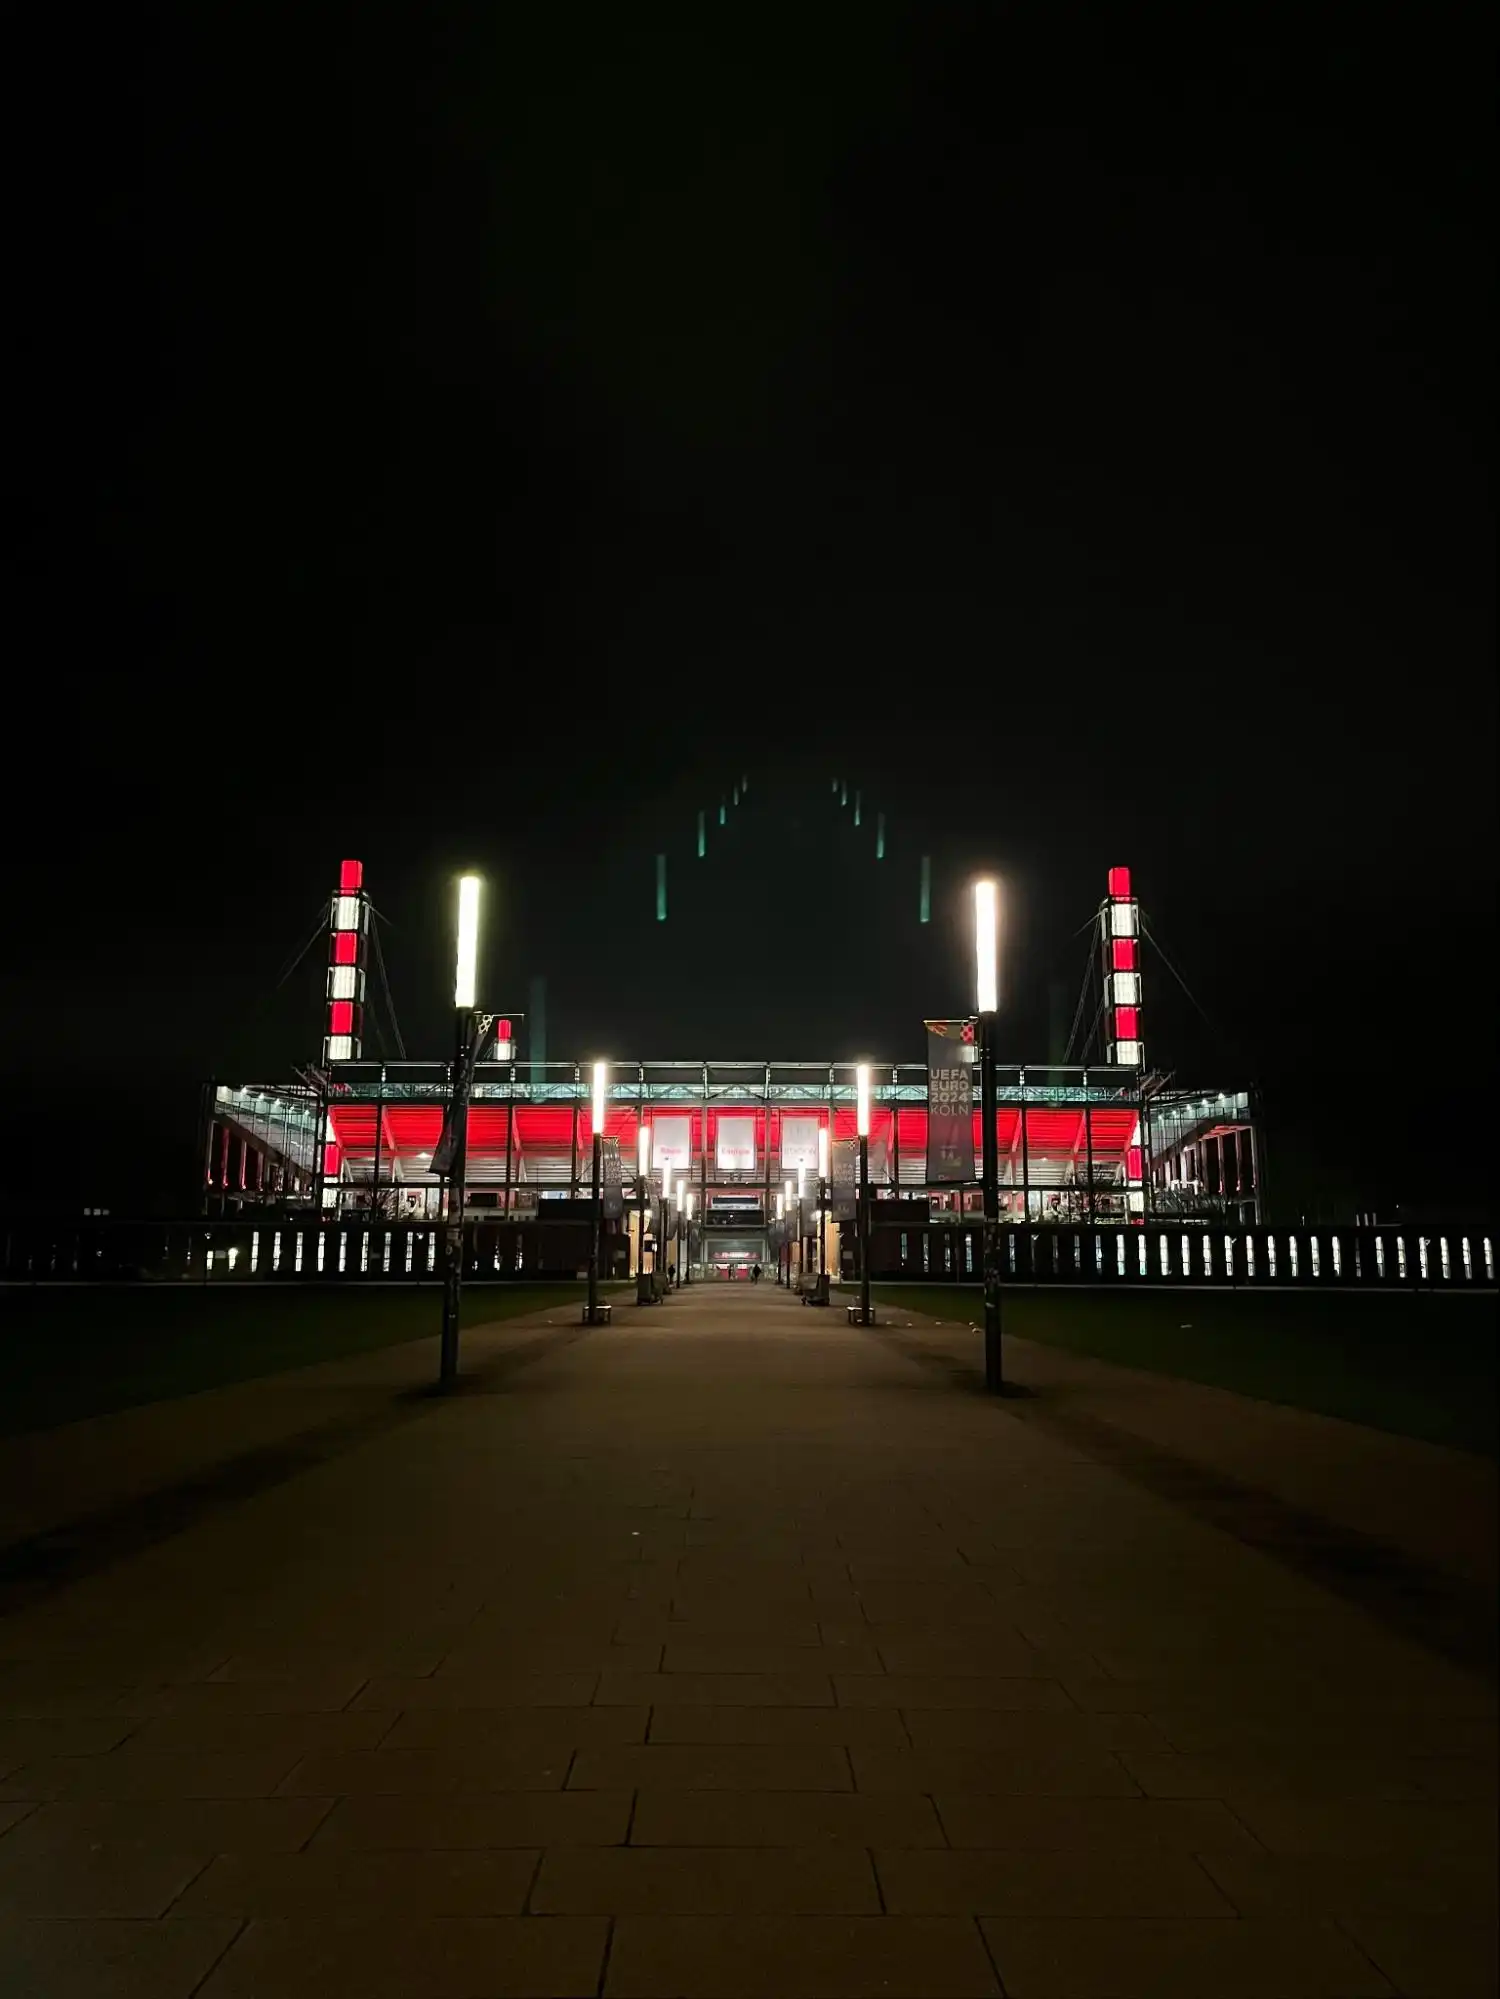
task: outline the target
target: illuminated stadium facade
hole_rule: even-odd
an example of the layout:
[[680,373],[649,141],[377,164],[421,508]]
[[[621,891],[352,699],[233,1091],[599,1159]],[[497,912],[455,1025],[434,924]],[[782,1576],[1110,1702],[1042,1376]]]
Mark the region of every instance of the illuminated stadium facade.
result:
[[[1156,1219],[1240,1228],[1261,1222],[1261,1149],[1248,1089],[1182,1091],[1146,1065],[1137,910],[1127,869],[1113,868],[1099,914],[1099,988],[1104,1061],[1090,1065],[1000,1064],[997,1120],[1001,1223],[1139,1226]],[[648,1247],[665,1174],[677,1179],[676,1251],[698,1275],[725,1274],[780,1253],[801,1181],[803,1230],[815,1212],[820,1145],[831,1168],[829,1265],[838,1270],[837,1224],[852,1212],[856,1065],[834,1061],[612,1060],[604,1119],[606,1269],[619,1274],[636,1267],[643,1194]],[[331,903],[323,1058],[284,1083],[208,1087],[202,1151],[205,1212],[215,1215],[274,1213],[430,1229],[445,1211],[449,1187],[436,1166],[454,1080],[450,1062],[366,1060],[362,1048],[371,911],[359,862],[345,862]],[[491,1235],[498,1269],[567,1267],[589,1226],[593,1121],[589,1062],[531,1061],[500,1018],[474,1070],[464,1182],[468,1220]],[[944,1044],[929,1038],[930,1065],[872,1062],[869,1148],[874,1266],[971,1275],[980,1223],[980,1117],[966,1082],[945,1085],[942,1177],[930,1156],[929,1081]],[[973,1053],[965,1023],[929,1023],[961,1066]]]

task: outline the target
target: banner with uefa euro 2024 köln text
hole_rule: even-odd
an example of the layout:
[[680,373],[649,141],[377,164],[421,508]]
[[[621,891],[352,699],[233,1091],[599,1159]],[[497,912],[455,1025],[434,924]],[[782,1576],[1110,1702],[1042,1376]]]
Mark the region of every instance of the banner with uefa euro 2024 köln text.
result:
[[622,1162],[618,1137],[605,1135],[601,1139],[601,1215],[607,1219],[620,1219],[623,1215]]
[[930,1185],[962,1184],[975,1179],[973,1132],[973,1068],[975,1057],[975,1032],[972,1020],[926,1020],[928,1040],[927,1151],[926,1182]]

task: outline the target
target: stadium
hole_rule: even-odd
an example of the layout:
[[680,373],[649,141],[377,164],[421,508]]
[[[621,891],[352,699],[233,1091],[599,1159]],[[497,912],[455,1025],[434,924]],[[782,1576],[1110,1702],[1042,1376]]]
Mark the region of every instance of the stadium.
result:
[[[856,1064],[827,1060],[611,1059],[602,1080],[601,1161],[605,1269],[623,1276],[655,1251],[667,1190],[672,1254],[693,1277],[728,1277],[812,1246],[822,1191],[829,1268],[849,1267],[855,1172]],[[998,1062],[997,1133],[1002,1224],[1133,1228],[1158,1220],[1241,1230],[1262,1221],[1262,1145],[1249,1087],[1183,1089],[1145,1058],[1140,915],[1128,868],[1112,867],[1099,906],[1096,987],[1102,1061],[1085,1064]],[[325,1030],[317,1056],[279,1080],[205,1086],[200,1154],[205,1215],[402,1224],[419,1235],[446,1213],[453,1187],[440,1167],[456,1067],[450,1060],[367,1060],[363,1035],[374,926],[362,863],[345,860],[329,899]],[[502,1272],[564,1270],[582,1262],[593,1217],[594,1061],[530,1059],[523,1020],[494,1019],[474,1068],[464,1147],[463,1208],[486,1238],[481,1260]],[[929,1020],[926,1064],[870,1058],[871,1267],[883,1274],[977,1275],[981,1123],[969,1023]]]

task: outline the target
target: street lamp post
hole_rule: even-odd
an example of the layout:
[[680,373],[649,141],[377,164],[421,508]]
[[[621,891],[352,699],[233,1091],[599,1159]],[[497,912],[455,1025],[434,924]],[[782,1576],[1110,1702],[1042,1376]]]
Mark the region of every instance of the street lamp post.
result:
[[450,1185],[444,1238],[444,1276],[440,1352],[440,1386],[449,1390],[457,1384],[464,1247],[464,1217],[468,1108],[475,1054],[477,961],[480,885],[478,876],[466,875],[459,879],[454,994],[455,1024],[454,1052],[446,1166]]
[[591,1221],[587,1300],[585,1316],[586,1323],[598,1323],[598,1283],[602,1228],[602,1142],[607,1082],[607,1064],[595,1061],[592,1072]]
[[684,1284],[691,1284],[691,1225],[693,1213],[694,1197],[693,1190],[689,1187],[682,1192],[682,1251],[680,1261],[680,1281]]
[[643,1121],[638,1130],[637,1201],[637,1304],[653,1302],[645,1265],[645,1249],[647,1206],[647,1184],[650,1165],[651,1139],[651,1127]]
[[868,1325],[873,1323],[870,1301],[870,1198],[869,1171],[870,1075],[869,1064],[859,1064],[856,1071],[857,1109],[857,1130],[859,1150],[859,1240],[861,1283],[861,1323]]
[[974,883],[976,966],[976,1007],[979,1029],[982,1141],[984,1341],[985,1379],[988,1392],[1000,1393],[1004,1387],[1001,1319],[995,1030],[998,999],[999,895],[997,882],[987,878]]
[[820,1124],[818,1137],[819,1210],[818,1214],[820,1302],[826,1302],[827,1271],[826,1248],[826,1231],[829,1196],[829,1131]]
[[797,1181],[797,1211],[798,1277],[799,1289],[805,1292],[805,1254],[804,1209],[806,1172],[805,1165],[798,1168]]

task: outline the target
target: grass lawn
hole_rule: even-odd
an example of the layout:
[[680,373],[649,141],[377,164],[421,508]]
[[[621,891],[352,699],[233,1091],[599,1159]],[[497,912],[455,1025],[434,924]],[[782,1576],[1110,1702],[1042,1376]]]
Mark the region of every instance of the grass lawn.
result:
[[[14,1434],[438,1334],[442,1291],[434,1284],[393,1290],[301,1287],[21,1287],[0,1291],[0,1434]],[[473,1326],[557,1306],[571,1309],[585,1292],[580,1283],[468,1288],[463,1299],[462,1324]]]
[[[1476,1452],[1497,1455],[1497,1310],[1494,1296],[1328,1292],[1102,1291],[1036,1288],[1007,1289],[1002,1300],[1005,1332],[1116,1363],[1154,1371]],[[902,1306],[936,1319],[979,1323],[983,1313],[978,1286],[876,1284],[873,1301],[895,1318]]]

